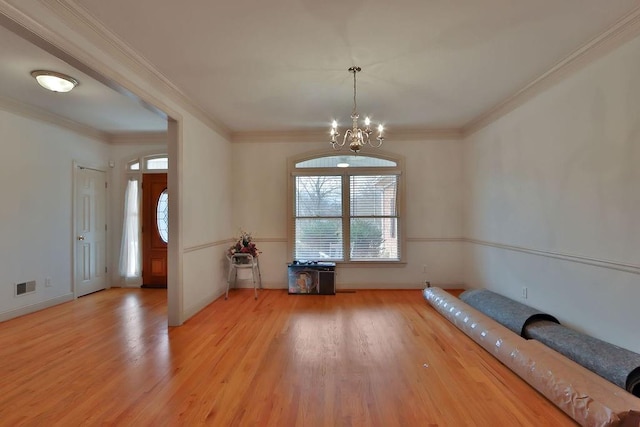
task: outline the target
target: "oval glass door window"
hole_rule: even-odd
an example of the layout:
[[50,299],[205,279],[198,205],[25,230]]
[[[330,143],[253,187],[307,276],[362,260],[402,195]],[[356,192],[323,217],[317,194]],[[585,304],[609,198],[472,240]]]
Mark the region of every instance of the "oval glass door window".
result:
[[162,240],[166,243],[168,242],[168,196],[167,189],[166,188],[160,195],[157,202],[156,217],[158,232]]

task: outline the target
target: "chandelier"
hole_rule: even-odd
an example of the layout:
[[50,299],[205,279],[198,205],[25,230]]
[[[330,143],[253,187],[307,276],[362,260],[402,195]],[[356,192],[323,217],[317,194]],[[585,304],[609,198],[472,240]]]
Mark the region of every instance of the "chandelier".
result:
[[356,74],[362,70],[357,66],[353,66],[347,70],[353,74],[353,108],[351,116],[352,122],[352,128],[346,130],[340,143],[339,138],[338,125],[336,120],[333,121],[330,133],[331,137],[330,142],[335,150],[339,150],[348,142],[349,149],[357,154],[362,149],[365,144],[369,144],[372,147],[377,148],[381,146],[384,140],[383,133],[383,128],[382,124],[378,125],[376,138],[373,140],[369,137],[373,132],[371,129],[371,122],[369,117],[366,117],[364,123],[365,129],[358,128],[359,113],[357,113],[356,92]]

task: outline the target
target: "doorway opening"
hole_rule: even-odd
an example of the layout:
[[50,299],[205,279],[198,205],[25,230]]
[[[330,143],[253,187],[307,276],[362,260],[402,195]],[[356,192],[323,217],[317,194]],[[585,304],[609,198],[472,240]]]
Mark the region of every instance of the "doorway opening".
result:
[[[144,288],[167,288],[168,278],[169,205],[169,197],[167,181],[168,159],[167,154],[155,154],[132,160],[127,164],[127,175],[129,186],[126,197],[122,247],[120,258],[120,274],[128,281],[136,281]],[[128,191],[135,189],[135,197]]]

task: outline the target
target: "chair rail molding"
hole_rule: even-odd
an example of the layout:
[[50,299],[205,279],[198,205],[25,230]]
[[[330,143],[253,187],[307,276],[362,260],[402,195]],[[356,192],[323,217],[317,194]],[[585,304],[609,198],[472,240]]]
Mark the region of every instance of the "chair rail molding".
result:
[[473,244],[490,247],[530,254],[540,256],[589,265],[636,274],[640,274],[640,265],[617,261],[561,252],[544,250],[482,240],[470,238],[465,238],[464,241]]

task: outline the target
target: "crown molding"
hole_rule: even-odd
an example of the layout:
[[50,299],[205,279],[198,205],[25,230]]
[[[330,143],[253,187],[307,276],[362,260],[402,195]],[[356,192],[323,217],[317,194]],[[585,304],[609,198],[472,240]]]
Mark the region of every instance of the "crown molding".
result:
[[86,137],[98,140],[107,143],[112,139],[110,134],[79,123],[55,114],[47,110],[4,97],[0,97],[0,109],[12,113],[28,118],[54,125],[71,131]]
[[[40,0],[68,26],[110,55],[117,58],[153,86],[161,86],[160,92],[192,114],[213,130],[232,142],[239,143],[272,142],[305,142],[314,143],[327,140],[327,132],[322,130],[260,131],[234,132],[196,104],[148,61],[91,15],[86,9],[73,0]],[[461,127],[445,129],[399,129],[387,132],[389,140],[400,141],[431,140],[456,140],[469,136],[506,115],[564,78],[640,34],[640,6],[623,17],[607,30],[585,44],[557,63],[547,71],[531,81],[518,91]],[[104,63],[70,40],[61,38],[56,32],[36,21],[14,5],[0,2],[0,12],[16,24],[32,31],[39,37],[55,46],[73,45],[75,52],[80,51],[87,57],[78,60],[106,74],[113,75],[119,86],[132,88],[130,92],[177,119],[180,115],[165,103]]]
[[474,119],[463,127],[461,132],[464,137],[468,136],[478,131],[514,110],[526,102],[555,84],[569,75],[583,68],[590,63],[612,51],[640,34],[640,6],[623,17],[607,30],[591,40],[573,52],[544,73],[530,82],[515,93],[492,108]]
[[66,129],[83,136],[111,144],[145,144],[152,145],[167,144],[167,132],[121,132],[113,133],[101,131],[89,126],[74,121],[58,115],[47,110],[12,99],[4,97],[0,97],[0,110],[19,115],[31,119],[46,123]]
[[[60,18],[64,23],[89,41],[92,45],[96,46],[125,65],[153,87],[159,87],[161,93],[193,115],[210,128],[224,137],[230,140],[230,130],[222,123],[214,118],[199,106],[192,102],[188,96],[172,83],[149,62],[115,34],[103,25],[79,4],[72,0],[42,0],[43,4]],[[161,109],[167,114],[179,120],[180,114],[164,102],[149,93],[126,77],[110,68],[110,75],[117,75],[114,79],[117,83],[132,89],[128,89],[146,102]],[[92,65],[102,73],[108,66],[92,57]]]
[[[173,111],[141,88],[132,83],[124,76],[118,73],[107,64],[96,59],[91,53],[92,49],[88,51],[79,46],[76,42],[77,37],[65,38],[50,27],[44,25],[16,7],[0,1],[0,24],[4,27],[55,57],[65,62],[115,91],[135,101],[143,107],[166,119],[167,113]],[[117,81],[110,77],[115,75],[120,77]],[[127,87],[137,87],[137,93]],[[146,101],[145,99],[154,100],[154,105]],[[139,92],[145,94],[145,98],[138,95]],[[173,112],[172,115],[179,117],[178,112]]]
[[308,130],[261,131],[251,131],[233,132],[231,135],[231,143],[272,143],[276,142],[289,143],[293,142],[302,143],[313,143],[329,141],[328,135],[328,131],[324,131],[316,129]]
[[119,145],[122,144],[146,144],[151,145],[168,144],[168,139],[167,132],[159,132],[152,131],[148,132],[126,132],[110,133],[109,137],[110,139],[110,143]]
[[410,141],[433,140],[458,140],[463,138],[463,134],[461,128],[400,128],[395,130],[384,132],[394,141]]
[[[288,143],[308,143],[329,142],[329,133],[327,129],[308,129],[310,130],[258,131],[236,132],[231,133],[231,142],[236,143],[273,143],[277,142]],[[448,140],[458,140],[463,138],[462,130],[453,128],[449,129],[426,129],[399,129],[391,131],[385,131],[385,140],[394,141]]]

